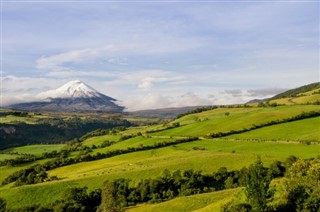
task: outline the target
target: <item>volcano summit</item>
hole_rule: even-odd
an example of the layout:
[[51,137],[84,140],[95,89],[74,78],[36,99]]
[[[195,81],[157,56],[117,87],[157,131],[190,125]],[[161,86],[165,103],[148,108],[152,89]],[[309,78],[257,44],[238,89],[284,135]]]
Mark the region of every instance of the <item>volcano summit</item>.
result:
[[10,105],[9,108],[21,110],[32,111],[40,111],[63,112],[123,112],[124,107],[120,106],[115,103],[116,99],[112,98],[101,93],[96,90],[85,83],[79,80],[75,80],[69,82],[58,88],[54,90],[51,90],[38,94],[39,101]]

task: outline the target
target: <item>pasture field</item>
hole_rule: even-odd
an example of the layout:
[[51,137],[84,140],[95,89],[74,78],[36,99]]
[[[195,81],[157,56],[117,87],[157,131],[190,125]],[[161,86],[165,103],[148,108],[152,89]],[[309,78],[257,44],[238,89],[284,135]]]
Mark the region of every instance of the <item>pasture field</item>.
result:
[[4,152],[15,152],[21,154],[30,154],[38,156],[40,156],[44,153],[47,152],[56,151],[60,151],[64,145],[65,144],[47,144],[45,145],[29,145],[18,147],[10,148],[3,151]]
[[19,157],[19,155],[9,154],[4,153],[0,153],[0,161],[6,160],[9,159],[15,159],[15,158]]
[[36,124],[38,119],[36,119],[32,117],[21,117],[12,115],[8,115],[4,117],[2,117],[0,118],[0,122],[1,124],[5,124],[20,123],[18,122],[29,124]]
[[83,145],[86,146],[92,147],[93,145],[98,146],[102,144],[103,142],[107,141],[118,142],[121,137],[120,135],[104,135],[102,136],[97,136],[89,138],[82,142]]
[[94,150],[93,153],[98,153],[96,152],[104,153],[108,151],[117,150],[121,150],[129,148],[135,147],[135,148],[143,146],[151,146],[155,144],[156,143],[169,141],[173,141],[176,139],[170,138],[161,138],[155,137],[157,138],[149,137],[137,136],[132,138],[124,140],[125,141],[120,141],[110,146],[103,148]]
[[303,112],[314,111],[320,111],[320,107],[317,105],[295,105],[293,106],[283,106],[264,108],[220,108],[195,114],[188,115],[174,121],[180,123],[180,127],[154,133],[153,135],[165,136],[163,135],[172,136],[203,136],[211,134],[209,133],[228,132],[234,130],[240,130],[264,123],[293,117]]
[[231,138],[243,140],[269,140],[292,141],[307,141],[320,142],[320,117],[312,118],[301,120],[280,124],[266,127],[239,134],[236,134],[225,137],[227,138]]
[[[105,180],[110,180],[118,178],[129,178],[134,183],[141,179],[159,177],[165,168],[171,171],[192,169],[197,170],[201,170],[205,173],[211,173],[224,166],[231,170],[238,170],[253,163],[259,155],[266,166],[275,160],[279,160],[283,161],[291,155],[295,155],[300,158],[308,158],[315,157],[320,154],[320,149],[318,145],[306,145],[294,143],[258,142],[218,140],[200,140],[157,149],[125,154],[109,158],[88,162],[83,162],[55,169],[48,172],[49,176],[57,176],[60,180],[33,185],[23,186],[15,188],[11,188],[5,187],[0,189],[0,196],[6,199],[9,207],[19,207],[34,204],[46,204],[62,197],[64,192],[71,187],[80,187],[87,186],[90,190],[100,188]],[[51,191],[56,195],[51,198],[43,194],[46,189]],[[204,148],[204,150],[194,150],[194,147]]]
[[233,196],[241,190],[241,188],[237,188],[235,189],[229,189],[221,191],[214,192],[194,195],[176,198],[168,201],[156,204],[145,204],[139,205],[135,207],[130,208],[126,211],[131,212],[164,212],[162,211],[171,212],[186,212],[191,211],[204,212],[209,211],[211,212],[220,211],[220,206],[231,200]]

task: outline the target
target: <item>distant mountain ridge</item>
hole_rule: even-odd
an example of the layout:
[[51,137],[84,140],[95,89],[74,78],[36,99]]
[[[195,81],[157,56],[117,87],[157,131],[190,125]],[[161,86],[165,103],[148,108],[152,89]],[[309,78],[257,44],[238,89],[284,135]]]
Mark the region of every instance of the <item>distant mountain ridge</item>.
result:
[[10,104],[9,108],[21,110],[32,111],[64,112],[91,112],[89,111],[98,112],[122,112],[124,109],[124,107],[120,106],[115,103],[116,99],[105,95],[99,92],[85,83],[79,80],[75,80],[67,83],[57,89],[44,92],[37,95],[40,101],[23,103],[11,105]]

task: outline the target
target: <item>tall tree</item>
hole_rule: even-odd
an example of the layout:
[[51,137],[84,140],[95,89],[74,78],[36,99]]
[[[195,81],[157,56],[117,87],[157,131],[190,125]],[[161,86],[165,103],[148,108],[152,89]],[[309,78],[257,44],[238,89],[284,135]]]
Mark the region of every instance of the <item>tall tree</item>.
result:
[[289,169],[286,176],[286,188],[288,199],[288,210],[299,211],[317,212],[320,211],[320,159],[315,159],[311,160],[299,160],[294,163]]
[[263,163],[259,157],[256,162],[249,167],[248,172],[246,179],[246,186],[245,193],[249,203],[251,204],[254,211],[263,212],[267,210],[267,205],[268,199],[269,199],[273,196],[273,192],[269,189],[271,178],[268,176],[267,169],[263,167]]
[[118,195],[117,192],[117,188],[115,185],[115,183],[108,181],[107,180],[104,184],[101,195],[101,204],[97,211],[102,212],[120,212],[124,211],[122,202],[124,197],[122,195]]

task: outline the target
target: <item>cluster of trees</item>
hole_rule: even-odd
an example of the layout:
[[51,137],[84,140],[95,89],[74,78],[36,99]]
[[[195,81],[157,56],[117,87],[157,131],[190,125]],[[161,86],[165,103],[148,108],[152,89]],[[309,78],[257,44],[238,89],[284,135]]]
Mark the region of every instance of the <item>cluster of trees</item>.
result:
[[5,185],[10,183],[15,182],[14,184],[15,186],[19,186],[29,184],[34,184],[43,182],[57,179],[57,177],[48,177],[48,175],[45,170],[41,165],[37,165],[30,167],[30,168],[18,171],[7,177],[2,183],[2,185]]
[[273,201],[275,192],[274,188],[270,186],[272,178],[264,167],[261,161],[259,160],[254,164],[249,167],[245,185],[245,189],[246,201],[244,202],[238,199],[233,200],[222,207],[222,212],[255,211],[259,212],[278,211],[295,211],[302,212],[306,211],[311,212],[318,212],[320,209],[320,189],[319,185],[320,179],[320,159],[298,160],[294,157],[292,157],[287,160],[287,167],[284,180],[285,182],[285,192],[282,198],[285,200],[280,204],[270,205],[269,203]]
[[320,111],[312,111],[308,112],[302,112],[302,113],[292,117],[280,120],[275,120],[260,124],[255,124],[250,127],[251,128],[246,128],[238,130],[233,130],[226,132],[222,132],[212,133],[209,135],[211,138],[215,138],[227,136],[229,135],[242,133],[253,130],[261,128],[268,126],[285,123],[309,118],[316,117],[320,116]]

